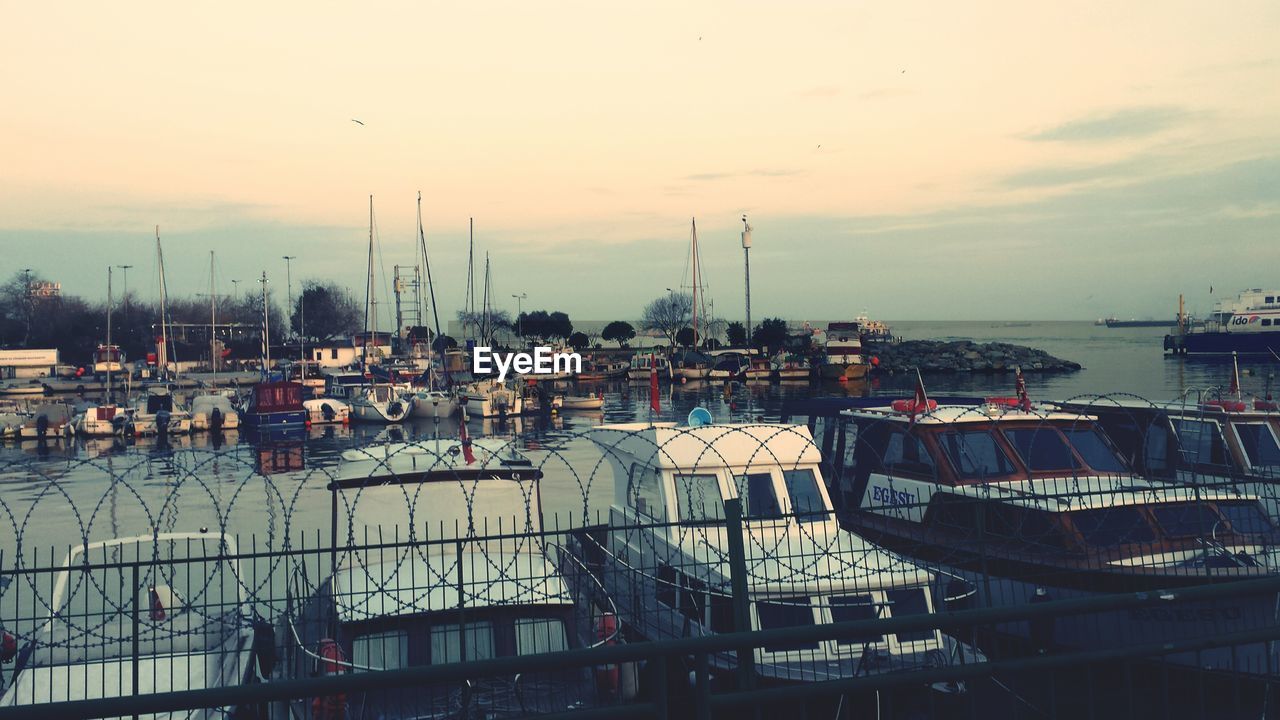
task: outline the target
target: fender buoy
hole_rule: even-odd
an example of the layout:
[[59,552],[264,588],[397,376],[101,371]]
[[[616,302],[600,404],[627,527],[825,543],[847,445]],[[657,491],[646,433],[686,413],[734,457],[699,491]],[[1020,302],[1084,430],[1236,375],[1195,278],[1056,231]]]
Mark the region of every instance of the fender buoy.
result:
[[[319,644],[317,675],[329,676],[343,674],[347,671],[345,664],[345,657],[341,647],[335,640],[327,638],[321,640]],[[346,695],[341,693],[335,695],[315,697],[312,702],[312,712],[314,720],[338,720],[345,717],[346,703]]]
[[1223,400],[1213,400],[1202,403],[1202,408],[1209,410],[1221,410],[1225,412],[1241,412],[1246,410],[1246,405],[1243,401]]
[[983,400],[989,405],[1001,407],[1018,407],[1021,403],[1020,397],[1012,396],[1004,396],[1000,397],[988,397]]
[[1280,405],[1273,401],[1265,400],[1254,400],[1254,406],[1255,410],[1264,411],[1275,411],[1280,409]]
[[[597,666],[595,670],[595,679],[597,690],[604,696],[608,698],[616,697],[618,692],[620,674],[618,664]],[[615,645],[618,632],[617,618],[613,613],[605,612],[600,615],[596,624],[596,639],[605,645]]]

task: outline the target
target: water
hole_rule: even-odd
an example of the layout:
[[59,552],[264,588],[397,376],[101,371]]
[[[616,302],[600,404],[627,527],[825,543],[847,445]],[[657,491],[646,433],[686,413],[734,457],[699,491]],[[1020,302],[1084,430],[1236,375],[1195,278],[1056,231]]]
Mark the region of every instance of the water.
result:
[[[170,441],[82,439],[44,445],[33,442],[0,444],[0,549],[5,558],[62,548],[80,542],[154,532],[221,528],[263,548],[280,548],[303,532],[312,537],[330,532],[331,493],[326,487],[344,450],[378,442],[458,436],[455,419],[425,420],[390,428],[367,425],[314,427],[300,442],[259,447],[233,432],[222,441],[202,434]],[[907,339],[998,341],[1033,346],[1085,366],[1075,373],[1025,376],[1034,399],[1063,399],[1079,395],[1129,393],[1155,400],[1173,399],[1186,392],[1227,385],[1231,362],[1165,356],[1161,348],[1162,328],[1109,329],[1084,322],[974,322],[893,322],[894,331]],[[472,436],[507,437],[543,467],[542,498],[544,512],[562,526],[594,520],[613,500],[613,475],[583,433],[593,425],[650,419],[648,384],[612,383],[580,388],[582,392],[605,392],[604,411],[508,421],[471,421]],[[693,406],[706,406],[718,420],[776,419],[785,398],[842,394],[902,397],[914,391],[915,374],[901,374],[856,384],[737,385],[729,390],[710,382],[664,387],[658,419],[683,421]],[[1011,374],[927,375],[926,386],[933,394],[1011,395],[1014,389]],[[1241,364],[1244,391],[1263,394],[1277,364],[1250,360]]]

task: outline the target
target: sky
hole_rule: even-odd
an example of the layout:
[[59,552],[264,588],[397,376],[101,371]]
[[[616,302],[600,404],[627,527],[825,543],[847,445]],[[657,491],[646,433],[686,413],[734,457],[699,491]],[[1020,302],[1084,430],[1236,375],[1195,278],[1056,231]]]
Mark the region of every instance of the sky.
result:
[[418,192],[441,314],[451,318],[465,299],[469,218],[474,218],[476,252],[491,256],[494,302],[501,308],[558,309],[588,320],[635,319],[647,302],[684,282],[692,218],[696,217],[705,282],[718,316],[743,317],[742,214],[752,223],[752,316],[832,320],[861,314],[890,319],[1084,319],[1170,316],[1182,292],[1194,310],[1245,287],[1272,287],[1280,237],[1280,5],[1274,2],[909,2],[399,3],[22,3],[6,1],[0,45],[0,276],[29,267],[74,294],[104,297],[108,265],[130,264],[130,290],[155,293],[155,228],[159,226],[171,294],[208,292],[210,250],[216,253],[218,293],[243,292],[264,270],[279,293],[292,255],[292,279],[333,279],[363,295],[372,194],[375,210],[380,286],[395,264],[414,264]]

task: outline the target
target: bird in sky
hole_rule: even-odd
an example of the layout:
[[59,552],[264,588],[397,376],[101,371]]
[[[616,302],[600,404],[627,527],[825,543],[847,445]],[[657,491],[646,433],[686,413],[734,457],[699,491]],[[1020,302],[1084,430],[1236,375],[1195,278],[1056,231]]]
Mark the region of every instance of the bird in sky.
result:
[[366,125],[363,122],[357,119],[352,118],[351,121],[360,125],[362,126]]

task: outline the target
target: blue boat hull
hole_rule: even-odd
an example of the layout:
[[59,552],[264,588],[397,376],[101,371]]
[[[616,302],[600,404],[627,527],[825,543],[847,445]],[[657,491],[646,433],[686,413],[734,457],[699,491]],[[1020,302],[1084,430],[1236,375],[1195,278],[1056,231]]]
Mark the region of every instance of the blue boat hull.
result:
[[1260,332],[1238,333],[1216,332],[1187,333],[1180,337],[1174,335],[1166,336],[1165,343],[1166,349],[1175,349],[1179,347],[1187,354],[1229,354],[1233,352],[1240,354],[1254,354],[1270,356],[1273,352],[1280,355],[1280,332]]
[[242,423],[249,427],[261,430],[290,428],[291,427],[305,427],[308,416],[305,410],[273,412],[248,412],[241,416]]

